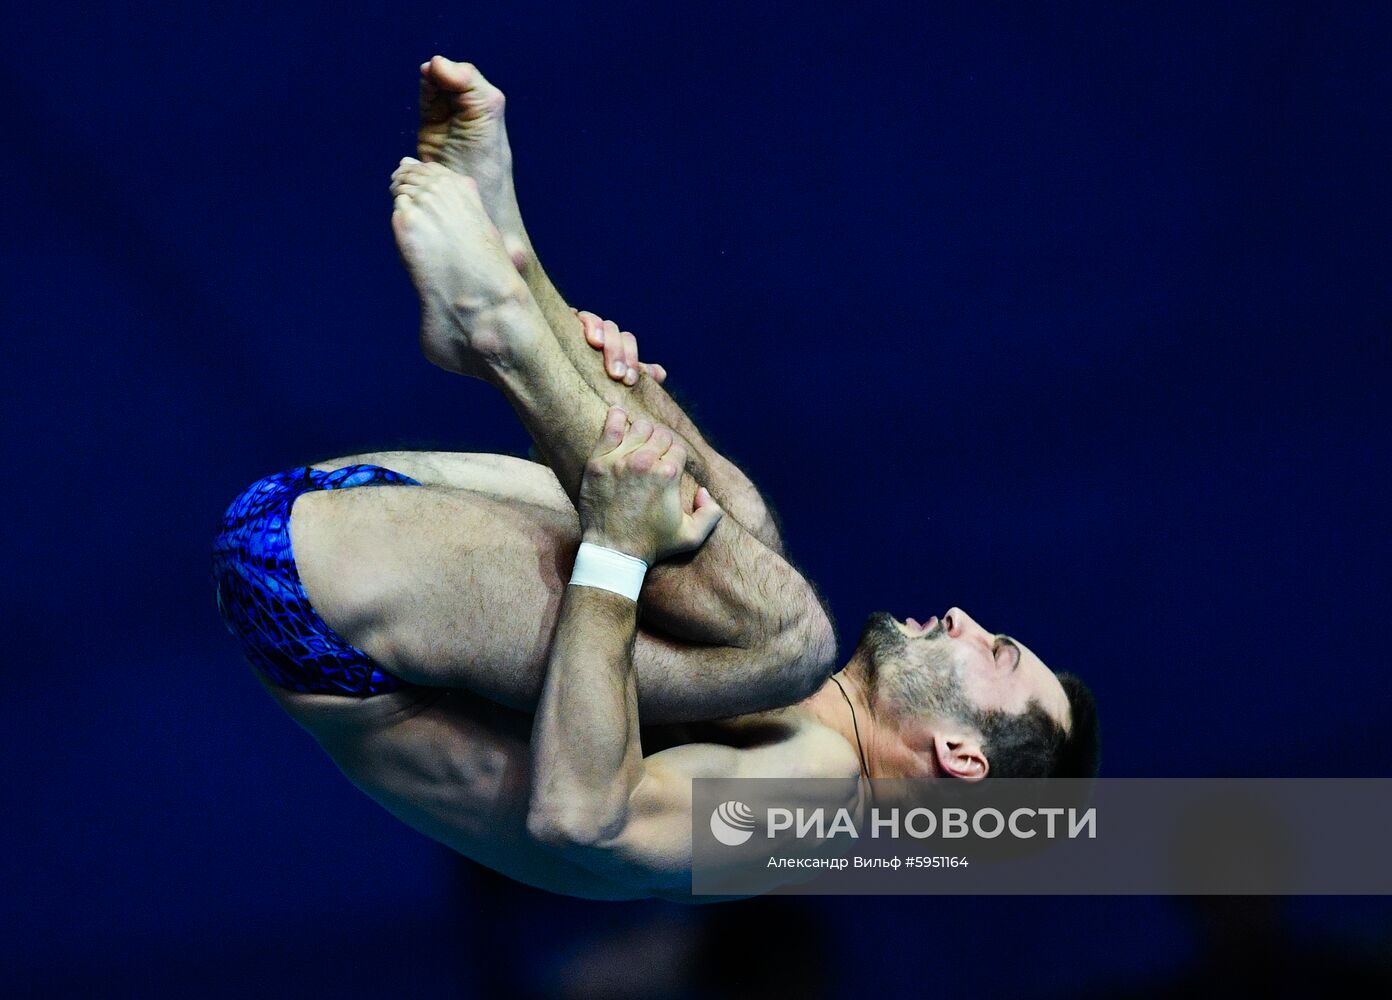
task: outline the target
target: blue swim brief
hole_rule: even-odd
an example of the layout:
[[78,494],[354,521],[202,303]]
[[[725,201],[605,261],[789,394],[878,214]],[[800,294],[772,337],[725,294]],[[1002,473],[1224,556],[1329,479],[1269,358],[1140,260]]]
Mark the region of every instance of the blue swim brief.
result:
[[312,607],[296,568],[289,530],[291,508],[296,498],[307,492],[378,485],[421,485],[416,479],[373,465],[352,465],[328,473],[303,466],[263,478],[246,489],[227,509],[213,552],[213,572],[219,609],[227,628],[241,640],[246,657],[269,681],[288,690],[364,697],[396,690],[406,683],[381,669],[366,653],[340,638]]

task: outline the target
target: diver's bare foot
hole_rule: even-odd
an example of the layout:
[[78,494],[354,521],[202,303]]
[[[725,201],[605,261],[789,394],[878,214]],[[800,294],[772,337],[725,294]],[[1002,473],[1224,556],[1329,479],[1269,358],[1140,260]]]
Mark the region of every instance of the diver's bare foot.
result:
[[503,236],[504,247],[519,270],[525,266],[529,251],[513,184],[511,154],[504,121],[504,95],[471,64],[455,62],[438,55],[421,65],[421,125],[418,137],[418,155],[422,161],[439,163],[458,173],[472,178],[477,183],[480,197],[487,212]]
[[407,157],[392,175],[393,228],[399,250],[422,302],[421,348],[431,362],[448,370],[484,378],[517,362],[533,343],[529,324],[516,322],[521,311],[536,307],[524,282],[504,250],[501,236],[484,207],[477,184],[437,163],[423,163]]

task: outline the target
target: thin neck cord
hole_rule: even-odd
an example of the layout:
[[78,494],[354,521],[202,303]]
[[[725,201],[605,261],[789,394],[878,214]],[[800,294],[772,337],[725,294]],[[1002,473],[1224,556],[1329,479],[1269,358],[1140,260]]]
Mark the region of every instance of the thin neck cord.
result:
[[870,776],[861,738],[858,727],[858,723],[853,704],[849,698],[839,680],[834,675],[830,678],[842,693],[850,711],[863,775],[869,781]]

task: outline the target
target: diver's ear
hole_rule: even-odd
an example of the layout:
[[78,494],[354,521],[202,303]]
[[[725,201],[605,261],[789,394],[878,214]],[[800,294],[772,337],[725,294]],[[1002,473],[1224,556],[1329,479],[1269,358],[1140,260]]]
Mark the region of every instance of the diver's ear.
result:
[[982,748],[979,734],[969,731],[950,731],[934,735],[934,750],[940,774],[956,779],[971,782],[980,781],[988,775],[989,764]]

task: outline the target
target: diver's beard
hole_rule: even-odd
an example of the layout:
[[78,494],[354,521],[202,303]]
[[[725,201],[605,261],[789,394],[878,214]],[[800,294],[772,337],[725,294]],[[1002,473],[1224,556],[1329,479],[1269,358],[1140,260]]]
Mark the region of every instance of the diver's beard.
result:
[[867,681],[876,698],[908,713],[937,715],[953,718],[969,718],[971,711],[952,666],[948,646],[943,640],[945,629],[939,627],[911,639],[903,634],[890,614],[879,612],[871,615],[864,626],[858,646],[863,658]]
[[877,684],[881,664],[902,659],[908,645],[908,639],[898,629],[892,616],[885,612],[877,612],[870,615],[863,628],[857,644],[857,650],[864,665],[867,685],[873,690]]

